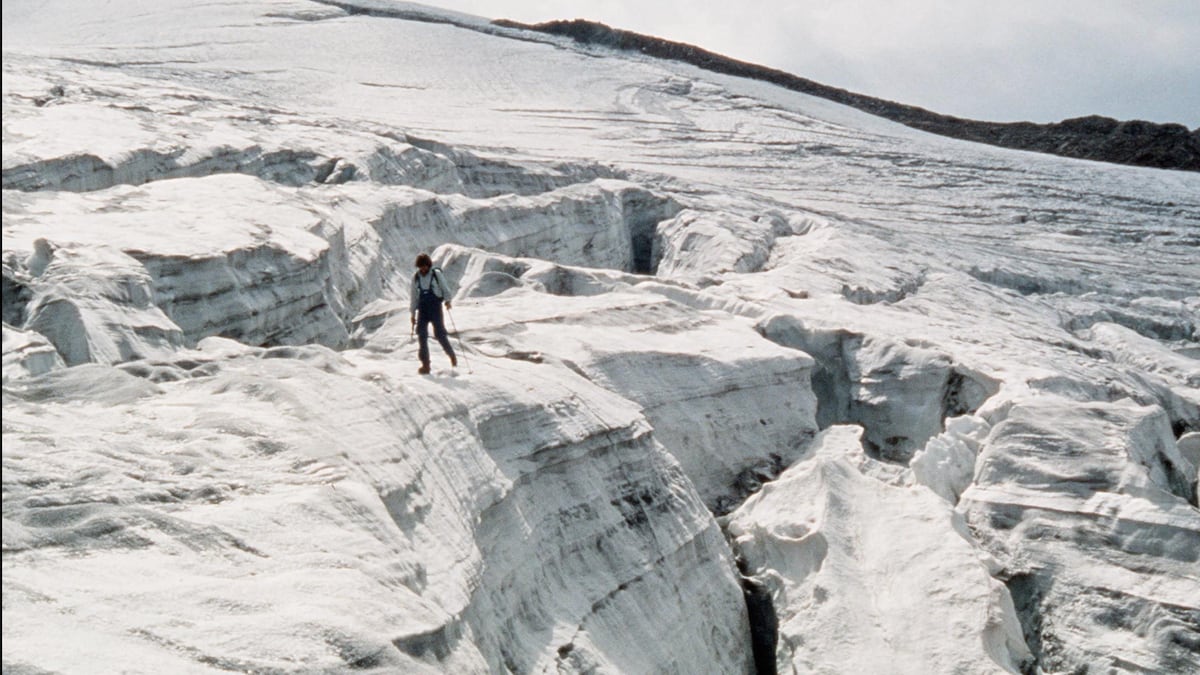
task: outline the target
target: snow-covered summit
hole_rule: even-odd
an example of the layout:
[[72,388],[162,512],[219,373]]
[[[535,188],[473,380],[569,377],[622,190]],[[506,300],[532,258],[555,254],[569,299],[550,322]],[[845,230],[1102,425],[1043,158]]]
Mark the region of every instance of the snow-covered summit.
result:
[[[1200,175],[1061,159],[943,139],[771,85],[539,35],[405,2],[77,3],[54,0],[3,5],[4,657],[5,672],[609,672],[613,673],[894,672],[1200,672],[1200,517],[1195,496],[1200,447]],[[460,289],[450,317],[461,364],[418,376],[407,298],[413,258],[428,250]]]

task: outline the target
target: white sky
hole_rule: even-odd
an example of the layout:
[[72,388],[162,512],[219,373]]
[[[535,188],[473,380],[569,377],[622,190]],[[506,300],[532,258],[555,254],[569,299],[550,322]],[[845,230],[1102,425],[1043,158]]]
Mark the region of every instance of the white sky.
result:
[[1092,114],[1186,124],[1190,129],[1200,127],[1200,0],[478,0],[423,0],[430,4],[490,18],[508,18],[529,23],[558,19],[588,18],[611,26],[689,43],[735,58],[774,67],[827,84],[944,113],[985,120],[1046,122]]

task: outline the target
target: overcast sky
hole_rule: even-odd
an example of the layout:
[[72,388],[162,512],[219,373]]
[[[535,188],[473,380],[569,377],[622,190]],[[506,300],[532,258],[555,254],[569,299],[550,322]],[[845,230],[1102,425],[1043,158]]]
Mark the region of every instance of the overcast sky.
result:
[[585,18],[622,28],[689,43],[739,59],[774,67],[827,84],[948,114],[993,121],[1053,121],[1090,114],[1200,126],[1200,0],[492,0],[424,0],[429,4],[492,18],[508,18],[525,22]]

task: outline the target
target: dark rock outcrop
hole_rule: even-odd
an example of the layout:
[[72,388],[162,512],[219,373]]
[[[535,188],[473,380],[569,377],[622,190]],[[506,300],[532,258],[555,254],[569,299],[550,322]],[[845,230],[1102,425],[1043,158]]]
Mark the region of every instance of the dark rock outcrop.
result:
[[1011,148],[1116,163],[1160,168],[1200,171],[1200,128],[1190,131],[1182,124],[1161,124],[1144,121],[1122,121],[1100,116],[1088,116],[1047,124],[1025,122],[1005,123],[970,120],[942,114],[829,86],[782,71],[733,59],[690,45],[618,29],[586,20],[556,21],[531,25],[498,19],[497,25],[571,37],[581,43],[639,52],[655,57],[681,61],[715,72],[762,80],[796,91],[828,99],[915,128],[945,136]]

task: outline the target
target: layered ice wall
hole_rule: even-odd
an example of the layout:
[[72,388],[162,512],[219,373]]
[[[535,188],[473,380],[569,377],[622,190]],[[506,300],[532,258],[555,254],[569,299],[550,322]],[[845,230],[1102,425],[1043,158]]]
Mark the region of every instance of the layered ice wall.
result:
[[[156,384],[120,369],[84,364],[12,387],[7,398],[6,502],[13,505],[5,520],[6,600],[6,659],[14,668],[29,663],[50,671],[339,670],[493,672],[600,667],[610,670],[745,671],[745,651],[717,647],[747,643],[745,607],[721,532],[634,405],[562,368],[539,372],[530,364],[504,360],[479,363],[471,380],[448,378],[432,386],[411,376],[408,363],[366,352],[335,353],[321,347],[252,348],[210,337],[190,357],[191,373],[176,361],[179,379]],[[63,648],[60,616],[90,616],[64,625],[73,647]],[[713,649],[676,652],[670,645],[711,642]],[[687,611],[703,612],[709,621],[687,621]]]
[[[936,138],[818,99],[681,65],[579,45],[409,3],[276,1],[228,5],[4,3],[4,666],[15,672],[384,672],[493,673],[990,672],[1200,672],[1200,521],[1196,493],[1200,404],[1199,176],[1044,157]],[[459,288],[450,317],[458,368],[435,351],[433,376],[418,377],[407,296],[414,255],[428,250]]]

